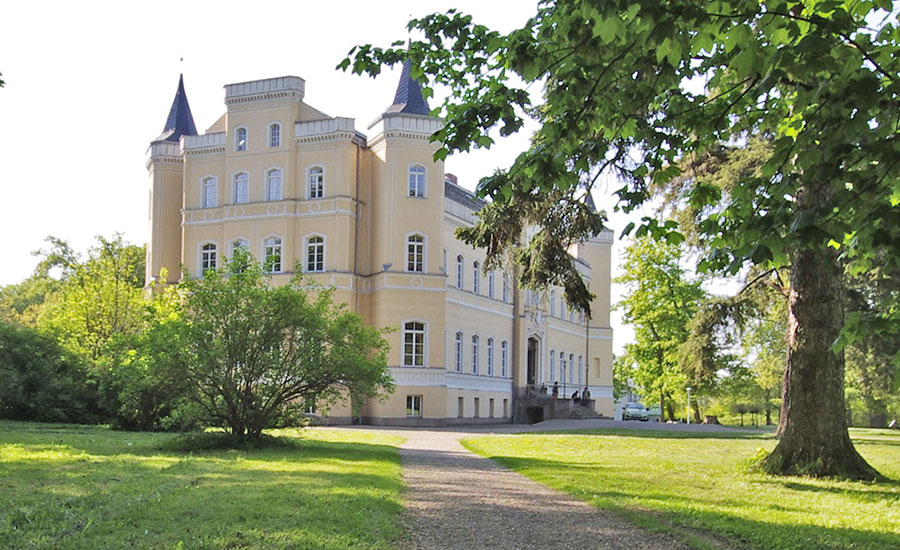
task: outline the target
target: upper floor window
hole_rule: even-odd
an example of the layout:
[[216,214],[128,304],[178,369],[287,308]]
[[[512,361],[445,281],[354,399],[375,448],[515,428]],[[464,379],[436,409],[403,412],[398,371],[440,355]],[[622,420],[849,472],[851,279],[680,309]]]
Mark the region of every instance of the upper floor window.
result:
[[217,245],[210,243],[201,246],[201,274],[210,269],[215,270],[217,267]]
[[500,376],[504,378],[508,376],[508,341],[501,341],[501,372]]
[[266,181],[266,200],[271,201],[282,200],[282,174],[280,169],[272,169],[267,172]]
[[583,356],[579,355],[578,360],[578,367],[577,382],[580,387],[583,383],[584,368],[583,361]]
[[486,342],[486,367],[488,376],[494,376],[494,338],[488,338]]
[[279,123],[273,123],[269,126],[268,139],[268,147],[280,147],[281,143],[281,127]]
[[407,272],[424,272],[424,236],[418,234],[414,234],[407,237]]
[[455,372],[461,373],[463,369],[463,333],[460,331],[455,334],[454,357]]
[[550,316],[555,316],[556,314],[556,295],[555,291],[551,291],[549,300],[550,302]]
[[456,269],[456,284],[457,288],[462,289],[464,288],[464,259],[462,255],[458,255],[456,261],[457,264]]
[[480,263],[477,261],[473,261],[473,292],[478,295],[480,291]]
[[408,177],[408,197],[425,197],[425,183],[426,171],[424,167],[420,165],[414,164],[409,166]]
[[510,287],[508,274],[504,272],[502,280],[502,302],[509,302]]
[[479,374],[479,338],[477,335],[473,335],[471,339],[472,349],[472,374]]
[[308,169],[308,175],[307,198],[312,199],[320,198],[324,197],[324,169],[320,166],[314,166]]
[[324,239],[320,236],[312,236],[307,241],[307,246],[306,271],[311,272],[320,272],[324,271]]
[[550,350],[549,359],[549,370],[550,382],[555,382],[556,380],[555,350]]
[[217,181],[215,177],[208,177],[203,179],[202,190],[202,207],[205,208],[217,207]]
[[560,351],[559,354],[559,377],[563,382],[565,381],[566,365],[565,360],[565,356],[564,352]]
[[233,190],[234,203],[237,204],[247,203],[249,200],[249,175],[245,172],[240,172],[234,175]]
[[264,259],[265,257],[264,268],[266,272],[278,273],[282,271],[282,242],[281,238],[275,237],[270,237],[264,241]]
[[574,373],[575,367],[574,358],[574,354],[570,354],[568,363],[569,371],[568,380],[570,384],[574,384]]
[[411,366],[420,367],[424,366],[425,336],[425,327],[424,323],[416,321],[413,321],[404,323],[403,332],[404,349],[403,354],[403,366]]
[[494,289],[495,285],[495,271],[491,270],[488,274],[487,283],[487,287],[488,297],[493,299],[495,297],[495,293]]
[[243,127],[240,127],[235,130],[235,151],[247,151],[247,129]]

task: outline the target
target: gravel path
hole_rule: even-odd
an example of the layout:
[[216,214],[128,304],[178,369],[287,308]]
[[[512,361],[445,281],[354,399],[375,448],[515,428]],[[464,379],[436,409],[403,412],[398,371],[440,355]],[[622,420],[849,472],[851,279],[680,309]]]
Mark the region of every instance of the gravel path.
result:
[[[459,443],[459,439],[491,432],[514,432],[596,427],[615,427],[606,420],[603,426],[588,425],[586,421],[570,422],[552,421],[533,426],[509,425],[447,429],[409,429],[392,431],[407,438],[400,451],[403,463],[403,476],[407,486],[404,523],[411,537],[400,548],[422,550],[494,548],[543,550],[555,548],[591,549],[595,548],[668,549],[688,548],[668,535],[647,532],[584,502],[541,485],[466,450]],[[627,423],[629,428],[641,423]]]

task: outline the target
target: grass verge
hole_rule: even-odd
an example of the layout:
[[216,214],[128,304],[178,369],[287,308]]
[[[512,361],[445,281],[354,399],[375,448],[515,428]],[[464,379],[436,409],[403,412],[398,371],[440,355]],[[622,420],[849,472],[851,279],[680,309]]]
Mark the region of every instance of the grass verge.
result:
[[616,511],[638,526],[671,533],[697,548],[762,548],[771,549],[844,548],[867,549],[900,548],[900,451],[900,434],[886,430],[850,429],[857,449],[877,470],[894,481],[878,484],[797,477],[777,478],[747,470],[754,456],[774,448],[775,440],[763,435],[614,430],[522,435],[495,435],[464,440],[464,446],[532,479],[609,510]]
[[307,548],[314,549],[391,548],[402,533],[399,522],[402,484],[397,446],[402,438],[371,432],[282,430],[269,433],[290,440],[293,444],[246,451],[214,450],[190,453],[160,449],[174,436],[163,434],[118,432],[99,427],[53,425],[0,421],[0,548],[102,549],[107,548]]

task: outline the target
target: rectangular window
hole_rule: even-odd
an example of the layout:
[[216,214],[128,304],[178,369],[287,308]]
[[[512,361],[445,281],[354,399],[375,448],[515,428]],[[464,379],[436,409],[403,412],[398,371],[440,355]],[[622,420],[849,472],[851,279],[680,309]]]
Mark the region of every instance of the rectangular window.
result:
[[282,178],[280,170],[275,169],[267,172],[267,192],[266,197],[268,201],[276,201],[282,199]]
[[489,402],[489,417],[493,419],[495,415],[494,410],[494,399],[490,397]]
[[414,321],[405,323],[403,334],[404,343],[403,366],[424,367],[424,338],[425,336],[424,323]]
[[508,342],[504,340],[501,344],[501,372],[500,376],[504,378],[507,377],[508,367]]
[[487,351],[487,358],[486,362],[487,366],[487,376],[494,376],[494,341],[492,337],[487,340],[486,353]]
[[422,417],[422,402],[423,400],[421,395],[408,395],[407,400],[406,413],[407,417]]
[[314,167],[309,169],[308,184],[308,198],[313,199],[324,197],[324,170],[320,167]]
[[472,336],[472,374],[479,374],[479,336]]
[[478,295],[480,291],[480,263],[476,260],[473,264],[473,292]]
[[462,373],[463,351],[463,336],[462,332],[457,332],[455,336],[455,355],[454,359],[455,367],[455,372]]
[[474,418],[479,418],[480,416],[480,399],[476,397],[475,399],[474,397]]
[[203,180],[203,208],[212,208],[217,206],[217,183],[215,178],[207,178]]
[[487,282],[488,288],[488,297],[492,299],[495,297],[495,293],[494,289],[495,283],[495,271],[491,270],[488,274],[488,278]]
[[280,124],[272,124],[270,127],[269,143],[269,147],[280,147]]
[[201,273],[211,269],[216,269],[217,265],[217,247],[213,244],[207,244],[202,247],[201,254]]
[[307,255],[306,270],[309,272],[320,272],[324,271],[324,239],[321,237],[310,237],[307,244]]
[[270,238],[265,241],[265,262],[264,267],[267,272],[279,273],[282,269],[282,261],[281,263],[282,254],[281,239],[277,238]]
[[503,416],[505,419],[508,415],[508,399],[503,399]]
[[408,197],[414,197],[421,198],[425,196],[425,168],[417,165],[413,165],[409,167],[408,180]]
[[464,398],[462,397],[458,397],[458,418],[463,418],[464,416]]
[[412,235],[407,238],[407,252],[408,256],[407,263],[407,271],[420,273],[424,272],[424,237],[420,235]]
[[456,260],[457,264],[456,271],[456,284],[457,288],[462,289],[464,288],[464,259],[462,255],[458,255]]
[[241,204],[249,202],[249,177],[247,173],[239,173],[234,176],[234,200],[235,204]]

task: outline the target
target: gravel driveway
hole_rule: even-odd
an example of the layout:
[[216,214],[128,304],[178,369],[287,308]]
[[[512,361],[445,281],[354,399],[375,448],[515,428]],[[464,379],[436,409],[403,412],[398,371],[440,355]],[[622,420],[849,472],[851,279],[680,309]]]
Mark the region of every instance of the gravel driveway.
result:
[[404,523],[410,537],[399,546],[405,549],[427,550],[500,548],[545,550],[557,548],[576,549],[625,548],[630,549],[680,549],[688,547],[671,536],[644,531],[603,510],[539,484],[468,451],[460,445],[459,439],[490,433],[511,433],[583,428],[617,428],[712,431],[733,430],[717,426],[689,426],[603,420],[555,420],[529,426],[514,425],[471,426],[450,428],[414,429],[366,428],[388,430],[407,439],[400,449],[406,486]]

